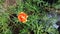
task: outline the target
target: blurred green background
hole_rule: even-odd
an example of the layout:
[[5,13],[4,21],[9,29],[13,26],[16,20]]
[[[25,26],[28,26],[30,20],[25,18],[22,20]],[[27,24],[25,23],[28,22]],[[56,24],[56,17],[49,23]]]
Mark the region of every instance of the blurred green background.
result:
[[[53,27],[53,23],[54,25],[57,21],[57,16],[58,12],[57,14],[56,10],[60,9],[60,0],[0,0],[0,34],[59,34],[59,33],[57,29]],[[17,17],[20,12],[26,12],[24,13],[28,14],[28,19],[26,20],[28,20],[25,24],[20,22],[19,22]],[[46,8],[47,6],[47,10]]]

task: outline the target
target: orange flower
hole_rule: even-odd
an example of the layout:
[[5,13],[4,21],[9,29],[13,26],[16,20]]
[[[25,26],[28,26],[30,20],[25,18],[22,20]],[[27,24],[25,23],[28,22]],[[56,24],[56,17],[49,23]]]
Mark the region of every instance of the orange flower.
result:
[[27,21],[28,15],[26,13],[22,12],[20,14],[19,12],[18,18],[20,22],[25,23]]

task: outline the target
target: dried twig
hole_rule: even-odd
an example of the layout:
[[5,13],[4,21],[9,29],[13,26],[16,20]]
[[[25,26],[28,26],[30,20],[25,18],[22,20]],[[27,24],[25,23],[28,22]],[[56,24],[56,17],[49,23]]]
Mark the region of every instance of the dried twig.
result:
[[53,8],[47,7],[45,7],[46,10],[56,12],[59,14],[60,14],[60,9]]

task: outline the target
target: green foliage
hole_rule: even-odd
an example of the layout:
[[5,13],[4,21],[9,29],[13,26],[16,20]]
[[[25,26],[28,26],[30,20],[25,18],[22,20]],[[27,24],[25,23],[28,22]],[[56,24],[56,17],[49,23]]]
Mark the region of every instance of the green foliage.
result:
[[[48,34],[46,32],[48,32],[49,34],[58,34],[58,32],[57,29],[56,29],[53,27],[53,24],[55,24],[56,21],[57,21],[57,15],[56,14],[54,14],[55,16],[54,17],[50,17],[50,18],[47,16],[48,12],[46,12],[45,8],[47,6],[47,7],[50,7],[51,5],[49,5],[49,3],[45,2],[43,0],[16,0],[17,3],[17,6],[15,7],[14,6],[9,6],[7,10],[8,12],[6,12],[5,11],[0,13],[0,32],[1,34],[13,34],[14,33],[16,34],[15,32],[16,29],[19,34],[31,34],[31,30],[34,34]],[[16,14],[17,17],[18,13],[20,13],[20,12],[25,12],[26,14],[28,14],[28,19],[27,19],[28,21],[25,24],[18,21],[18,18],[11,14]],[[3,3],[3,0],[0,0],[1,4]],[[0,9],[0,12],[2,8]],[[10,15],[12,18],[10,18]],[[55,5],[53,5],[55,7]],[[9,24],[11,25],[9,26]],[[57,7],[59,7],[57,6]],[[4,9],[3,10],[4,10]],[[12,15],[12,16],[11,15]],[[15,30],[14,29],[15,29]]]
[[7,23],[8,21],[8,14],[5,13],[5,14],[0,15],[0,34],[11,34],[11,32],[9,28]]

